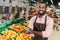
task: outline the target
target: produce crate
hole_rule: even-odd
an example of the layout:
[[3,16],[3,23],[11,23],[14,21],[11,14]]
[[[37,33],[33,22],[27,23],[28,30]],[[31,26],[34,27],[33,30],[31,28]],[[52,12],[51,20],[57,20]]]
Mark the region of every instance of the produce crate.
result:
[[[25,32],[27,28],[29,23],[27,22],[26,21],[24,18],[20,18],[22,19],[17,19],[8,21],[1,24],[0,25],[0,40],[31,40],[31,37],[27,34]],[[14,29],[14,27],[15,27],[15,28]],[[17,28],[17,29],[16,30],[16,28]]]

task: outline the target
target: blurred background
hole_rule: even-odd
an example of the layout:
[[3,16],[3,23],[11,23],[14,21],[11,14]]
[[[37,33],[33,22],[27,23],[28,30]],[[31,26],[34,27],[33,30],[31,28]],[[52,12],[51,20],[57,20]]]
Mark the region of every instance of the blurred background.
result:
[[[29,13],[30,14],[33,14],[30,12],[33,12],[39,9],[36,7],[40,6],[38,5],[39,1],[43,1],[46,2],[47,6],[48,4],[48,10],[53,9],[56,13],[57,17],[59,15],[60,11],[60,0],[0,0],[0,14],[2,14],[1,17],[1,21],[3,22],[10,19],[9,18],[9,17],[11,14],[15,14],[17,16],[19,13],[19,16],[18,17],[14,17],[16,18],[20,17],[19,18],[23,16],[23,14],[27,13],[25,14],[28,14],[26,15],[27,17]],[[8,16],[6,16],[7,14]],[[37,8],[37,9],[36,10],[36,8]],[[17,10],[18,10],[18,11],[17,12]],[[2,19],[3,19],[3,20],[2,21]]]

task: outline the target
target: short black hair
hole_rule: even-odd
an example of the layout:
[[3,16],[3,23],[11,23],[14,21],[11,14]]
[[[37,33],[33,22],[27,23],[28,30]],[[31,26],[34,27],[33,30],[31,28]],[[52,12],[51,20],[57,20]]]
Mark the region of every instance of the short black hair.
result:
[[41,3],[46,4],[46,8],[47,7],[47,3],[45,2],[38,2]]

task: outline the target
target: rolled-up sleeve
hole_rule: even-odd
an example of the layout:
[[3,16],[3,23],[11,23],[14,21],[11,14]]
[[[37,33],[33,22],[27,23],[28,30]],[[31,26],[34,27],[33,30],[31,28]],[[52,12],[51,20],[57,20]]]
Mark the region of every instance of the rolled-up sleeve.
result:
[[28,27],[32,29],[33,31],[33,25],[35,18],[36,17],[32,17],[29,22],[29,23]]
[[49,36],[51,33],[53,29],[53,25],[54,25],[53,19],[49,19],[51,20],[47,20],[46,28],[44,32],[43,30],[42,33],[43,38],[48,37],[49,37]]
[[[29,22],[29,23],[28,27],[32,29],[33,31],[33,25],[35,18],[36,17],[32,17]],[[34,37],[34,34],[28,34],[32,37]]]

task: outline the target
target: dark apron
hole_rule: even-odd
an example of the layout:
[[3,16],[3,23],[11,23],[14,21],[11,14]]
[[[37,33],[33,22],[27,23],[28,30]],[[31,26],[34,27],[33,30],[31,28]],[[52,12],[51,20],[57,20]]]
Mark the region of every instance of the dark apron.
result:
[[[47,16],[45,18],[45,23],[44,24],[40,23],[36,23],[37,18],[37,16],[33,25],[34,26],[33,30],[36,31],[40,32],[45,31],[46,26],[46,22]],[[35,35],[33,39],[32,37],[32,40],[48,40],[48,38],[45,38]]]

